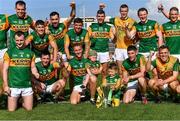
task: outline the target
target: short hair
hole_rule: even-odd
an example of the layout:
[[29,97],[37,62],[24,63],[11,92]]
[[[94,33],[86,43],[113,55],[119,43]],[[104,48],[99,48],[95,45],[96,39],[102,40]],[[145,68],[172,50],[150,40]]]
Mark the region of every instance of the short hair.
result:
[[80,18],[75,18],[74,21],[74,23],[83,23],[83,20]]
[[127,51],[137,51],[137,47],[133,45],[129,45],[127,49]]
[[59,18],[59,13],[55,11],[54,11],[50,13],[50,17],[53,16],[57,15]]
[[129,11],[129,8],[127,4],[122,4],[119,9],[120,11],[121,9],[122,8],[127,8]]
[[171,12],[173,10],[178,12],[179,14],[179,9],[176,7],[171,7],[170,10]]
[[166,45],[161,45],[158,49],[158,51],[161,51],[163,49],[168,49],[169,52],[169,47]]
[[147,9],[143,7],[143,8],[138,9],[137,15],[138,14],[139,16],[140,11],[146,11],[147,15],[148,14],[148,10]]
[[40,55],[41,58],[43,55],[49,55],[50,57],[50,52],[47,50],[43,51],[42,51]]
[[18,5],[24,5],[26,9],[26,3],[24,1],[20,0],[19,0],[15,3],[15,7]]
[[83,45],[78,43],[74,44],[73,44],[72,48],[73,46],[73,51],[74,49],[74,47],[79,46],[82,48],[83,48]]
[[113,62],[109,64],[108,69],[116,70],[117,72],[118,68],[118,67],[116,63],[114,62]]
[[40,25],[45,25],[45,22],[42,20],[37,20],[35,24],[35,26]]
[[105,16],[105,11],[101,9],[97,11],[97,14],[104,14]]
[[20,31],[16,31],[18,32],[15,32],[14,37],[17,36],[19,37],[23,35],[24,37],[24,32]]

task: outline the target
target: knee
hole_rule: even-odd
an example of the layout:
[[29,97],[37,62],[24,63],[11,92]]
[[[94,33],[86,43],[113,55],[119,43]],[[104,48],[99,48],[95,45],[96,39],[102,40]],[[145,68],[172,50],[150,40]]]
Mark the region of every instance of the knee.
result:
[[74,105],[78,104],[78,102],[74,100],[70,100],[70,102],[73,106]]
[[173,81],[175,82],[171,82],[169,85],[171,89],[175,90],[179,84],[178,81]]
[[91,76],[90,79],[90,83],[96,83],[97,79],[96,76]]

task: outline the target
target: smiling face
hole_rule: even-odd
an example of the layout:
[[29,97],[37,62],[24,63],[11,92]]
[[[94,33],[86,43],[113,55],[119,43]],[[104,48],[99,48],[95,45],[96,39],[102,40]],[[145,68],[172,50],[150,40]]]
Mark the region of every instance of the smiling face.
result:
[[104,23],[105,18],[105,14],[97,14],[96,18],[97,18],[98,23],[100,24]]
[[81,45],[75,45],[73,48],[75,55],[77,58],[82,58],[82,57],[83,53],[82,55],[83,50]]
[[126,19],[128,14],[128,8],[120,8],[120,14],[122,19]]
[[136,60],[137,51],[133,50],[129,50],[131,51],[128,51],[128,56],[130,61],[132,61],[132,62]]
[[24,18],[26,13],[26,10],[25,5],[21,4],[17,4],[15,9],[16,11],[17,16],[20,18]]
[[147,21],[147,17],[148,15],[147,11],[143,10],[144,11],[139,11],[138,16],[141,22],[144,23]]
[[162,48],[164,49],[160,49],[159,52],[159,56],[162,62],[164,62],[164,63],[168,61],[169,57],[170,54],[168,49],[166,48]]
[[15,39],[16,45],[18,48],[22,48],[24,44],[24,35],[18,36],[19,35],[15,35]]
[[50,55],[44,55],[42,54],[41,58],[41,62],[44,67],[47,67],[50,63]]
[[174,10],[171,10],[169,14],[169,15],[171,22],[176,22],[178,19],[179,15],[178,11]]
[[45,34],[45,26],[40,24],[38,24],[38,26],[37,24],[35,28],[37,33],[37,34],[41,36]]
[[50,21],[53,27],[56,28],[58,27],[60,19],[58,15],[54,15],[50,17]]
[[78,22],[74,23],[74,29],[76,33],[80,33],[82,31],[83,23],[76,23]]

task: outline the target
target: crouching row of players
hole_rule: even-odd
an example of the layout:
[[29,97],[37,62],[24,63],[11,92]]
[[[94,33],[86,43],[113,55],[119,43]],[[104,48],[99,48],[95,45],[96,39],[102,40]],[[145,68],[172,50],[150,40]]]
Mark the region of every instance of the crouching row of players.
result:
[[[109,64],[108,73],[107,77],[104,79],[102,79],[102,85],[97,89],[97,81],[98,75],[101,75],[102,67],[99,61],[97,61],[97,54],[94,50],[90,50],[88,59],[83,57],[83,49],[81,45],[74,45],[73,49],[74,51],[74,57],[68,62],[56,62],[50,63],[50,54],[47,52],[43,52],[41,55],[41,62],[35,63],[35,57],[33,52],[29,49],[24,47],[24,34],[21,32],[16,32],[15,37],[16,47],[7,51],[4,56],[3,75],[3,87],[4,91],[8,94],[8,111],[14,111],[17,107],[17,103],[19,96],[22,96],[23,102],[23,107],[28,110],[32,110],[33,104],[33,88],[35,93],[40,93],[44,92],[53,93],[54,98],[59,98],[58,97],[64,89],[68,77],[71,85],[70,87],[72,90],[70,98],[70,104],[76,104],[80,103],[83,92],[87,87],[90,91],[90,102],[94,104],[96,103],[98,108],[101,106],[105,98],[105,103],[115,106],[119,106],[120,100],[121,89],[125,87],[123,94],[123,103],[130,103],[134,101],[134,98],[138,89],[140,90],[143,104],[147,104],[146,91],[148,87],[152,90],[156,97],[156,101],[159,102],[159,92],[164,89],[169,88],[173,94],[180,93],[180,88],[179,83],[177,79],[179,71],[179,62],[177,58],[170,56],[168,47],[164,45],[160,46],[157,58],[151,62],[151,58],[153,54],[151,52],[147,61],[143,55],[139,54],[137,49],[135,46],[131,45],[127,48],[128,58],[124,60],[122,65],[123,75],[118,75],[117,65],[113,63]],[[152,70],[153,74],[153,78],[149,80],[144,76],[148,70]],[[63,78],[58,80],[57,69],[62,69],[61,73]],[[99,95],[96,102],[95,100],[96,88]],[[31,73],[35,77],[32,82]]]

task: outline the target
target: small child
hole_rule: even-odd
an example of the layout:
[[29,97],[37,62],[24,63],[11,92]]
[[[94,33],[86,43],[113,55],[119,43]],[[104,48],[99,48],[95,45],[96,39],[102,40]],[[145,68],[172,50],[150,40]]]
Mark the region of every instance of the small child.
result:
[[102,100],[103,99],[105,106],[106,107],[107,105],[115,107],[118,107],[120,104],[120,89],[122,86],[122,84],[120,76],[118,74],[118,69],[116,64],[114,63],[110,63],[108,69],[108,75],[105,80],[103,80],[102,88],[103,92],[103,95],[102,92],[101,92],[99,87],[97,90],[99,94],[100,91],[101,95],[100,98],[98,97],[100,99],[97,99],[97,107],[100,107],[102,104],[103,103]]
[[[102,70],[102,66],[98,60],[97,62],[97,52],[95,50],[91,50],[90,49],[88,58],[89,60],[86,65],[87,74],[88,76],[85,76],[88,78],[89,77],[89,80],[94,81],[92,82],[97,81],[97,78],[100,73],[101,75]],[[93,104],[95,104],[95,95],[91,95],[90,103],[91,102]],[[87,80],[86,79],[83,83],[83,85],[86,85],[87,84]]]

